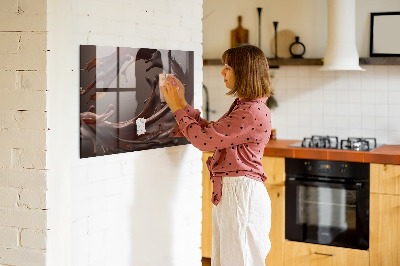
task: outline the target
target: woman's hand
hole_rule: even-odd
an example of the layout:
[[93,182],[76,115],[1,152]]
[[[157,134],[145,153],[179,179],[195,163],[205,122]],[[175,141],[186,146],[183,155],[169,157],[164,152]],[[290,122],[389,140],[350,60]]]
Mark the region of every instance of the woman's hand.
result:
[[179,109],[182,109],[186,107],[187,103],[184,97],[185,89],[183,85],[180,80],[174,77],[168,76],[165,83],[163,87],[159,88],[162,90],[165,99],[172,112],[174,112]]
[[174,84],[177,84],[179,89],[178,92],[178,94],[182,108],[185,108],[188,103],[186,102],[185,97],[185,88],[181,81],[173,76],[168,76],[167,78],[173,82],[177,82]]

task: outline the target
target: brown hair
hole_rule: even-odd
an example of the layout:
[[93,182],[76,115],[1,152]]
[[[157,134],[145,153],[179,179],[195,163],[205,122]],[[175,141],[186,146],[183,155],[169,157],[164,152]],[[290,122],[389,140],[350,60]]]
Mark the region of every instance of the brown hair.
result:
[[262,50],[255,46],[245,44],[247,45],[242,45],[226,50],[223,54],[221,59],[223,63],[228,65],[234,70],[235,80],[234,88],[229,91],[226,95],[233,95],[242,98],[250,98],[252,99],[262,97],[268,97],[274,94],[271,87],[271,80],[269,70],[268,62]]

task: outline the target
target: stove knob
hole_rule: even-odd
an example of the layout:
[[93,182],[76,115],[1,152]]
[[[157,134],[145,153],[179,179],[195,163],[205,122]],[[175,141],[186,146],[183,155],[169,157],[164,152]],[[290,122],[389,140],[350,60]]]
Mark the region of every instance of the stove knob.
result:
[[305,164],[306,166],[306,170],[310,172],[312,169],[311,163],[310,162],[306,162]]
[[340,171],[341,174],[344,174],[345,173],[347,168],[347,164],[342,164]]

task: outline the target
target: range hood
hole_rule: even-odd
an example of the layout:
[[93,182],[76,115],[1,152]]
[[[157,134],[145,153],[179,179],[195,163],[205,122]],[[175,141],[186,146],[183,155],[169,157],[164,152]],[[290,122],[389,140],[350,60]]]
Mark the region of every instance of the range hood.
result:
[[326,71],[336,71],[347,70],[366,71],[359,66],[359,57],[356,46],[356,21],[355,17],[356,13],[355,6],[356,8],[355,0],[328,0],[328,40],[327,47],[325,52],[323,65],[319,70]]

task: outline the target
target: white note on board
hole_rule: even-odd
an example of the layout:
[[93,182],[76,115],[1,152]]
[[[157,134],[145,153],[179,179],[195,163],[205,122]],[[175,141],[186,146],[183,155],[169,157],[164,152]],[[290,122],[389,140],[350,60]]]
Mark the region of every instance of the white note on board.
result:
[[144,118],[138,118],[136,121],[137,131],[137,135],[141,135],[146,133],[145,125],[146,123],[146,119]]

